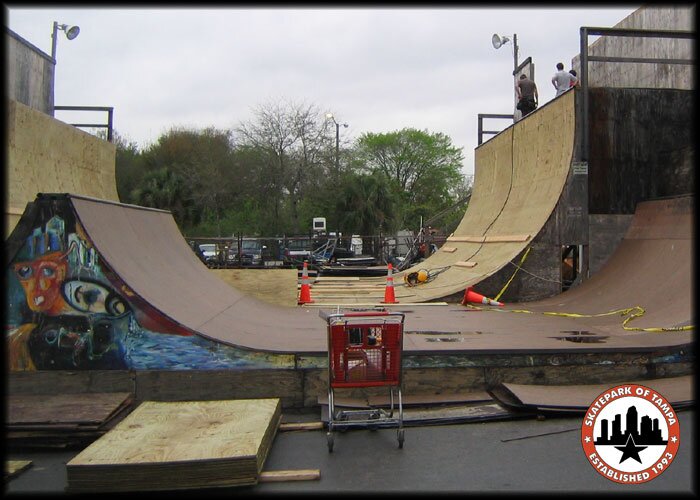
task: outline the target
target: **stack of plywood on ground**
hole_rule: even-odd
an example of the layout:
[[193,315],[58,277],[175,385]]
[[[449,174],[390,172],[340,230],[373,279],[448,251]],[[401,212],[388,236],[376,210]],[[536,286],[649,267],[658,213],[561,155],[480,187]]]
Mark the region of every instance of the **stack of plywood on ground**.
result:
[[280,399],[251,399],[240,400],[169,402],[144,402],[111,431],[84,450],[67,464],[67,492],[106,492],[172,490],[256,485],[281,419]]
[[85,446],[106,433],[131,410],[133,399],[132,395],[128,393],[109,393],[51,394],[44,395],[30,394],[12,394],[8,396],[8,409],[6,425],[6,434],[10,447],[38,447],[47,448]]

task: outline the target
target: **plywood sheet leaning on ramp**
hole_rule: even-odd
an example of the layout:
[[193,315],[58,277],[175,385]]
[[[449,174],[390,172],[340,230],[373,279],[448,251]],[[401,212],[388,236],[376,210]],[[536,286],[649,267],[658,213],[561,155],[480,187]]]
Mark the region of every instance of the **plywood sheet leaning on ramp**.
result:
[[[624,384],[620,383],[590,385],[558,386],[529,385],[509,383],[504,383],[493,391],[497,399],[509,407],[522,410],[584,413],[600,394],[617,385]],[[644,386],[656,391],[671,403],[675,410],[687,408],[694,404],[693,380],[692,376],[677,377],[649,380],[638,380],[627,383]]]
[[280,422],[281,408],[279,399],[263,399],[173,402],[144,402],[116,427],[80,453],[67,464],[67,492],[93,492],[167,490],[224,487],[256,484]]
[[[432,281],[415,287],[399,286],[396,291],[407,303],[440,299],[464,290],[467,286],[476,284],[504,267],[533,241],[547,222],[562,194],[571,165],[576,140],[575,123],[575,92],[569,92],[552,101],[480,146],[475,150],[475,176],[472,196],[464,217],[445,245],[449,251],[439,251],[404,273],[449,267]],[[394,280],[398,285],[403,281],[399,272]],[[469,262],[475,265],[456,265],[460,262]]]

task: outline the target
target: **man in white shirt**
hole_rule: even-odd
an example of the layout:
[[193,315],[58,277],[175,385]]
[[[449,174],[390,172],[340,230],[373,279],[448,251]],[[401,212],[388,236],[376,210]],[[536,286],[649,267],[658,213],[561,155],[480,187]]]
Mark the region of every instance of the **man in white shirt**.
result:
[[578,81],[577,77],[564,70],[564,66],[561,62],[557,64],[557,71],[551,79],[552,83],[556,90],[555,98],[562,94]]

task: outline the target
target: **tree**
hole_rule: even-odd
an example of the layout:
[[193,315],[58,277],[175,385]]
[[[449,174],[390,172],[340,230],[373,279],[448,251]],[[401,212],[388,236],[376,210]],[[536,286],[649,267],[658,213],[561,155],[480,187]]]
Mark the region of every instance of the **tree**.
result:
[[[115,157],[115,173],[117,193],[121,202],[133,203],[130,194],[139,184],[144,174],[144,169],[143,160],[137,144],[133,141],[129,141],[114,130],[113,137],[113,142],[116,148]],[[99,131],[96,135],[106,140],[107,135],[107,131]]]
[[383,174],[376,172],[371,174],[353,173],[346,173],[341,179],[339,188],[335,215],[344,231],[356,234],[369,235],[396,230],[394,223],[395,217],[396,198],[389,181]]
[[261,204],[269,206],[272,215],[269,229],[275,233],[285,232],[285,228],[296,234],[301,230],[302,225],[300,208],[304,199],[316,196],[319,191],[325,187],[323,180],[327,178],[329,165],[329,149],[328,125],[316,106],[304,104],[275,102],[260,106],[254,109],[255,119],[240,125],[236,130],[240,146],[254,153],[256,160],[254,166],[256,173],[256,180],[259,186],[259,200]]
[[399,131],[378,134],[365,132],[356,143],[356,160],[363,171],[380,172],[392,181],[400,197],[399,216],[403,225],[416,225],[420,216],[427,217],[456,202],[465,182],[461,170],[463,157],[461,148],[453,146],[449,137],[441,133],[431,133],[411,128],[405,128]]
[[247,173],[244,165],[237,161],[233,153],[232,135],[231,131],[211,127],[201,130],[173,128],[164,135],[143,153],[146,169],[155,172],[166,169],[175,173],[188,189],[181,193],[187,206],[196,207],[200,212],[195,219],[212,218],[218,230],[216,236],[223,236],[223,228],[220,223],[226,208],[232,205],[248,191],[247,182]]
[[186,190],[186,184],[182,177],[165,166],[157,170],[148,172],[144,177],[139,187],[135,188],[130,195],[136,204],[149,207],[158,208],[171,211],[174,218],[180,227],[185,227],[199,222],[199,213],[195,208],[191,200],[185,196]]

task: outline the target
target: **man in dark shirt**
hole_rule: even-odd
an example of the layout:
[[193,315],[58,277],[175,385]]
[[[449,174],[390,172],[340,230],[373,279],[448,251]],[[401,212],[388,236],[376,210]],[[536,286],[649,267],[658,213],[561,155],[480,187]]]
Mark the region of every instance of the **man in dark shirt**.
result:
[[523,117],[535,110],[538,104],[538,94],[537,87],[534,81],[530,80],[525,74],[522,74],[519,79],[515,87],[518,97],[518,109],[520,109]]

